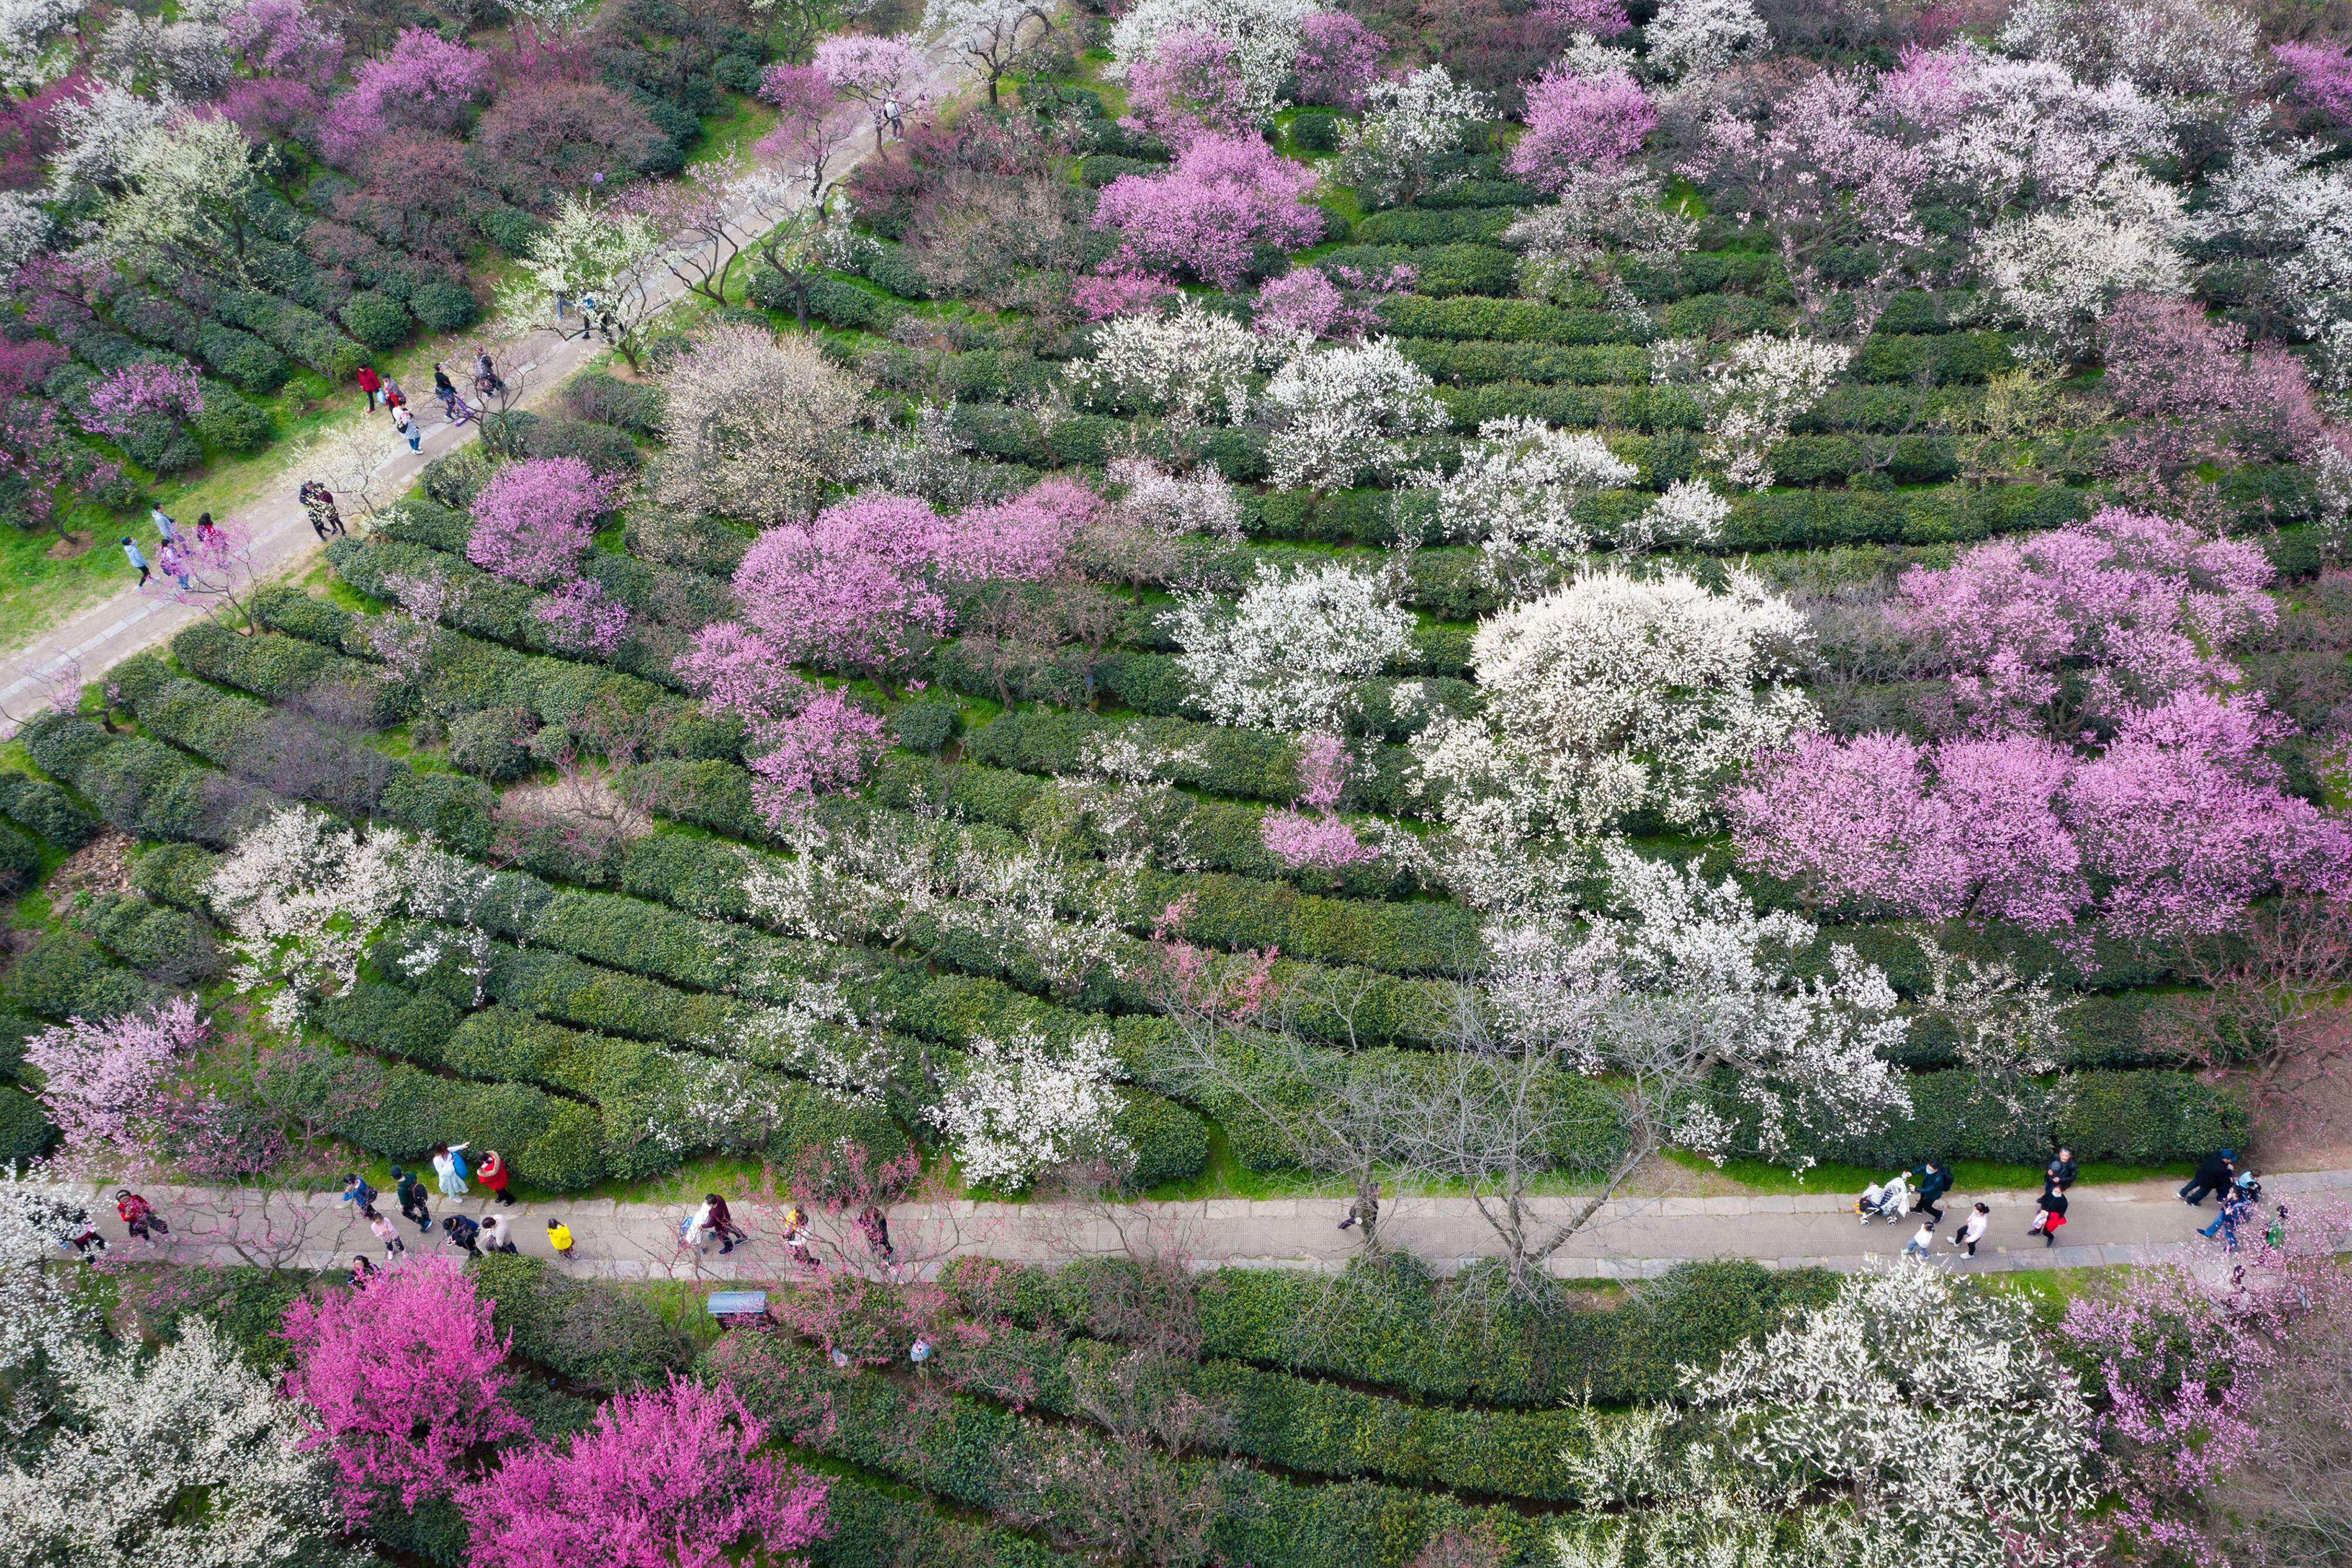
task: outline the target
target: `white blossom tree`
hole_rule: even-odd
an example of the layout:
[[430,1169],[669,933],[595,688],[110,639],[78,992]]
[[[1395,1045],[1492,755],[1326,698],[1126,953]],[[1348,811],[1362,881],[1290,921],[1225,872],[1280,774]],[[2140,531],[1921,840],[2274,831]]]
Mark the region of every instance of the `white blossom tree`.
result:
[[1115,505],[1121,518],[1166,540],[1204,536],[1226,545],[1239,545],[1244,538],[1242,508],[1231,485],[1212,469],[1183,476],[1170,475],[1144,457],[1129,455],[1113,459],[1106,471],[1109,484],[1124,490]]
[[1738,60],[1766,51],[1769,44],[1769,31],[1750,0],[1665,0],[1648,29],[1648,65],[1653,71],[1677,82],[1698,82],[1717,74]]
[[2257,18],[2237,8],[2203,0],[2137,0],[2123,5],[2095,4],[2088,0],[2022,0],[2007,14],[1997,41],[2007,53],[2055,63],[2089,82],[2124,80],[2187,111],[2189,100],[2227,97],[2258,85],[2268,68],[2256,53],[2261,40]]
[[1228,604],[1209,595],[1182,595],[1167,622],[1181,652],[1177,660],[1196,700],[1220,723],[1285,731],[1336,732],[1355,706],[1357,686],[1411,646],[1412,618],[1393,601],[1391,586],[1381,578],[1331,561],[1319,567],[1284,569],[1262,564],[1236,602]]
[[2134,292],[2179,297],[2189,287],[2189,267],[2173,241],[2184,229],[2178,193],[2136,169],[2120,167],[2103,177],[2095,192],[2063,207],[2003,219],[1979,235],[1972,260],[2004,309],[2027,329],[2041,357],[2071,362],[2090,352],[2098,322],[2116,299]]
[[67,73],[73,64],[72,27],[82,8],[78,0],[8,0],[0,5],[0,87],[16,93],[29,93]]
[[1482,623],[1472,645],[1486,709],[1473,719],[1440,718],[1415,743],[1423,776],[1446,784],[1440,810],[1452,832],[1457,862],[1447,874],[1463,895],[1490,907],[1511,907],[1558,880],[1540,873],[1523,884],[1516,873],[1540,845],[1607,833],[1630,812],[1653,811],[1675,825],[1701,830],[1713,821],[1718,792],[1758,749],[1777,746],[1815,719],[1811,704],[1790,681],[1789,657],[1807,632],[1804,616],[1744,570],[1732,570],[1720,594],[1670,569],[1639,578],[1614,570],[1591,573]]
[[973,71],[984,78],[992,104],[998,102],[1000,79],[1053,29],[1052,11],[1034,0],[927,0],[921,31],[934,39],[947,43],[971,62]]
[[[1790,422],[1819,401],[1848,362],[1851,349],[1799,337],[1785,338],[1759,334],[1739,340],[1691,381],[1691,388],[1704,413],[1710,439],[1706,456],[1723,465],[1730,483],[1760,490],[1769,487],[1774,476],[1769,459],[1769,447],[1787,434]],[[1663,345],[1654,355],[1658,380],[1685,380],[1695,357],[1694,346],[1680,341]]]
[[[2352,332],[2352,178],[2335,166],[2314,166],[2323,151],[2318,143],[2304,142],[2277,147],[2242,145],[2233,149],[2226,167],[2210,178],[2200,209],[2184,224],[2185,233],[2200,240],[2222,243],[2257,266],[2248,269],[2255,298],[2323,345],[2323,377],[2333,391],[2352,384],[2352,359],[2344,352]],[[2150,286],[2148,292],[2180,293],[2186,283],[2168,288]]]
[[206,1320],[191,1314],[178,1335],[151,1359],[68,1341],[58,1354],[59,1408],[47,1440],[0,1465],[0,1538],[9,1542],[11,1561],[122,1568],[176,1563],[246,1568],[359,1568],[374,1555],[343,1542],[324,1460],[298,1450],[305,1427],[295,1406],[278,1398]]
[[250,234],[249,198],[260,184],[252,162],[253,147],[233,120],[182,114],[136,138],[122,150],[117,169],[121,193],[100,209],[88,230],[97,256],[145,266],[190,267],[217,277],[244,277]]
[[704,328],[666,375],[662,428],[667,449],[650,481],[655,500],[682,511],[712,513],[767,527],[804,520],[814,512],[827,485],[850,479],[857,456],[854,441],[863,401],[854,382],[825,360],[813,340],[789,335],[782,340],[758,326],[729,323]]
[[583,198],[567,197],[551,220],[531,240],[517,274],[499,294],[496,314],[505,321],[534,329],[561,329],[555,304],[559,297],[574,303],[593,329],[636,370],[646,329],[668,308],[653,288],[669,238],[650,216],[612,204],[598,205]]
[[1282,106],[1278,90],[1294,68],[1307,17],[1321,8],[1317,0],[1141,0],[1123,12],[1110,30],[1110,44],[1120,72],[1154,55],[1160,40],[1174,32],[1187,31],[1221,38],[1234,48],[1233,67],[1242,86],[1244,107],[1263,119]]
[[172,116],[168,106],[137,96],[112,83],[97,83],[89,92],[65,97],[51,112],[62,144],[48,161],[50,182],[47,193],[52,200],[66,202],[94,193],[110,198],[120,194],[124,187],[124,171],[134,149],[166,124]]
[[1025,1188],[1041,1172],[1082,1162],[1120,1163],[1129,1152],[1111,1125],[1120,1105],[1113,1083],[1118,1070],[1108,1031],[1097,1027],[1079,1034],[1059,1050],[1030,1025],[1005,1040],[981,1038],[971,1042],[965,1065],[930,1115],[953,1149],[963,1178],[1013,1192]]
[[1266,385],[1264,406],[1274,431],[1268,451],[1276,486],[1336,488],[1350,484],[1360,471],[1393,468],[1408,453],[1402,439],[1444,430],[1451,420],[1428,375],[1406,359],[1392,341],[1384,338],[1298,353],[1285,363]]
[[1492,105],[1483,92],[1454,81],[1443,65],[1432,64],[1402,78],[1379,80],[1368,89],[1365,115],[1339,121],[1339,178],[1357,188],[1368,203],[1402,205],[1421,194],[1456,183],[1465,171],[1439,173],[1438,160],[1462,150],[1465,129],[1492,116]]
[[1247,417],[1249,402],[1244,378],[1256,368],[1265,345],[1239,321],[1186,301],[1172,317],[1137,315],[1118,318],[1097,329],[1094,358],[1076,363],[1069,371],[1073,387],[1108,402],[1161,416],[1179,428],[1211,423],[1239,423]]
[[100,1315],[79,1296],[73,1282],[50,1263],[58,1253],[58,1221],[84,1205],[87,1196],[37,1177],[23,1177],[12,1166],[0,1175],[0,1453],[49,1418],[55,1400],[54,1373],[65,1350],[88,1339],[100,1324]]

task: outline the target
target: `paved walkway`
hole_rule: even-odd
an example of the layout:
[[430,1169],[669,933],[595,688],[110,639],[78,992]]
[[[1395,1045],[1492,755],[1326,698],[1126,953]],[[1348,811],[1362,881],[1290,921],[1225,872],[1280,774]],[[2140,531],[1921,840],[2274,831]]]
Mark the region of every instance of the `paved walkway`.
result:
[[[1359,1252],[1353,1235],[1335,1228],[1344,1202],[1322,1198],[1116,1205],[902,1205],[888,1211],[890,1238],[907,1271],[927,1275],[951,1256],[976,1255],[1051,1264],[1093,1256],[1180,1257],[1195,1268],[1238,1266],[1337,1271]],[[1900,1253],[1916,1223],[1859,1225],[1848,1196],[1632,1198],[1610,1204],[1554,1258],[1551,1271],[1564,1278],[1649,1278],[1683,1260],[1746,1256],[1780,1268],[1812,1265],[1844,1270],[1883,1266]],[[1933,1256],[1964,1273],[2137,1263],[2219,1252],[2195,1232],[2216,1215],[2212,1202],[2191,1211],[2168,1182],[2074,1188],[2061,1246],[2027,1235],[2038,1192],[1953,1193]],[[599,1199],[518,1204],[506,1208],[520,1252],[548,1258],[547,1221],[567,1224],[576,1242],[566,1270],[603,1278],[771,1281],[807,1275],[782,1240],[777,1207],[737,1200],[733,1212],[752,1239],[731,1256],[686,1251],[677,1241],[686,1208]],[[142,1189],[176,1228],[166,1255],[192,1261],[324,1269],[383,1249],[337,1193],[273,1195],[150,1186]],[[1382,1241],[1418,1255],[1444,1272],[1500,1249],[1467,1198],[1399,1199],[1383,1212]],[[2352,1202],[2352,1170],[2265,1176],[2266,1204],[2338,1214]],[[825,1266],[867,1270],[871,1253],[852,1224],[818,1216],[811,1228],[814,1254]],[[1993,1225],[1974,1260],[1949,1245],[1959,1218],[1979,1198],[1990,1206]],[[478,1186],[467,1199],[436,1199],[431,1213],[481,1218],[495,1208]],[[90,1187],[91,1211],[104,1211],[106,1234],[121,1242],[108,1182]],[[400,1224],[409,1248],[452,1252],[437,1227],[428,1241],[412,1221]],[[1559,1213],[1569,1200],[1544,1199],[1538,1208]],[[397,1214],[389,1193],[378,1207]]]
[[[127,565],[121,591],[70,614],[29,644],[0,656],[0,670],[9,676],[0,686],[0,739],[41,710],[47,687],[64,678],[92,679],[135,653],[163,643],[211,611],[174,600],[159,572],[143,591],[133,584]],[[301,573],[322,549],[293,492],[307,476],[288,474],[274,491],[229,519],[253,537],[256,574],[264,581]],[[411,390],[411,410],[427,427],[418,454],[401,449],[376,468],[376,494],[394,497],[405,492],[426,464],[478,436],[477,425],[453,426],[442,420],[426,375]],[[549,332],[531,340],[509,376],[519,370],[533,379],[518,406],[528,408],[542,400],[606,347],[582,336],[561,340]],[[952,99],[969,73],[934,49],[935,68],[928,89],[933,100],[944,104]],[[667,303],[685,296],[686,287],[663,267],[650,291]],[[850,143],[845,172],[874,152],[873,141],[860,135]],[[470,384],[469,351],[451,356],[462,361],[460,384]],[[866,111],[852,104],[844,116],[864,127]],[[358,507],[344,504],[346,525],[359,526]],[[358,399],[357,388],[339,387],[337,395]],[[112,551],[113,544],[100,538],[91,548]],[[142,546],[152,560],[154,545]]]

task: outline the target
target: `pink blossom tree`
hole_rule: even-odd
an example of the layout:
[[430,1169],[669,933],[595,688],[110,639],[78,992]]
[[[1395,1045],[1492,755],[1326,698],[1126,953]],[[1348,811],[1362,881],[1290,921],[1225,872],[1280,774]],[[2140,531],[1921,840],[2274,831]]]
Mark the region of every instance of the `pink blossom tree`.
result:
[[2116,416],[2132,423],[2111,443],[2106,458],[2108,471],[2153,494],[2172,494],[2198,482],[2195,472],[2209,464],[2228,467],[2249,462],[2302,463],[2313,459],[2327,423],[2299,362],[2277,345],[2250,346],[2245,328],[2233,322],[2210,320],[2198,303],[2134,294],[2119,300],[2099,326],[2100,349],[2107,368],[2103,388],[2113,399]]
[[335,100],[320,124],[320,147],[331,162],[347,162],[379,143],[389,131],[401,127],[448,130],[456,125],[464,109],[484,96],[491,83],[488,56],[419,27],[403,28],[390,52],[358,68],[352,89]]
[[1244,138],[1257,129],[1249,90],[1237,68],[1234,46],[1226,40],[1196,29],[1179,28],[1161,37],[1150,55],[1129,68],[1129,113],[1121,118],[1120,125],[1156,136],[1180,152],[1202,134]]
[[[1336,267],[1303,267],[1260,284],[1252,325],[1262,335],[1286,340],[1306,338],[1348,341],[1360,340],[1377,322],[1376,298],[1408,289],[1415,273],[1412,267],[1397,267],[1378,273],[1342,265]],[[1334,275],[1349,286],[1346,293],[1334,280]]]
[[821,205],[829,189],[834,164],[854,133],[854,124],[836,111],[838,99],[833,79],[820,68],[779,62],[769,67],[761,79],[758,96],[779,111],[774,128],[751,149],[755,158],[780,165],[797,179],[806,179],[810,203]]
[[2273,52],[2293,77],[2294,95],[2337,123],[2352,122],[2352,57],[2340,44],[2331,41],[2306,43],[2283,43],[2273,46]]
[[1588,33],[1602,40],[1627,30],[1632,22],[1621,0],[1540,0],[1532,12],[1538,18],[1566,34]]
[[787,664],[806,662],[887,684],[896,671],[948,629],[949,607],[923,573],[942,526],[937,513],[919,499],[884,495],[861,495],[827,508],[808,525],[787,525],[763,532],[746,553],[733,578],[737,601],[749,626]]
[[463,1498],[472,1560],[487,1568],[574,1568],[591,1563],[618,1568],[722,1568],[746,1547],[772,1563],[800,1563],[797,1552],[826,1533],[826,1484],[775,1455],[760,1453],[768,1431],[728,1386],[673,1379],[666,1389],[635,1389],[606,1403],[592,1426],[563,1447],[540,1446],[509,1458],[497,1475],[470,1489]]
[[1546,191],[1558,191],[1587,171],[1609,168],[1639,151],[1644,138],[1658,122],[1658,112],[1643,89],[1621,67],[1588,76],[1564,61],[1550,67],[1527,89],[1528,130],[1512,147],[1506,166],[1512,174]]
[[295,1301],[287,1310],[281,1333],[294,1349],[286,1393],[312,1407],[316,1421],[305,1446],[327,1450],[334,1465],[345,1520],[355,1528],[391,1497],[404,1509],[459,1492],[471,1449],[529,1431],[527,1426],[499,1396],[511,1378],[502,1368],[508,1343],[494,1333],[491,1302],[478,1296],[472,1281],[452,1260],[420,1257],[387,1269],[368,1289]]
[[1305,19],[1295,68],[1299,82],[1301,102],[1356,109],[1365,107],[1367,88],[1378,78],[1388,40],[1370,30],[1359,18],[1342,10],[1315,12]]
[[1072,477],[1050,476],[1008,502],[967,509],[943,525],[935,559],[946,574],[967,580],[987,580],[1040,581],[1052,575],[1062,563],[1079,532],[1103,512],[1102,499]]
[[466,549],[469,561],[506,580],[537,587],[570,580],[593,537],[593,520],[612,507],[621,486],[617,476],[597,476],[583,460],[568,457],[524,459],[501,466],[478,494],[472,507],[474,523]]
[[1261,140],[1202,134],[1185,146],[1169,173],[1156,176],[1121,175],[1103,187],[1094,217],[1096,226],[1118,230],[1122,243],[1114,261],[1121,267],[1162,274],[1188,273],[1222,288],[1239,282],[1258,243],[1292,250],[1319,238],[1322,224],[1318,211],[1299,202],[1315,182],[1314,172],[1282,158]]
[[[1304,790],[1293,809],[1268,810],[1261,821],[1261,841],[1266,850],[1289,869],[1337,873],[1350,865],[1378,860],[1381,851],[1360,841],[1351,828],[1335,813],[1344,788],[1348,760],[1340,738],[1328,734],[1302,737],[1298,773]],[[1316,813],[1311,818],[1295,809],[1301,802]]]
[[129,434],[141,416],[160,413],[174,418],[192,418],[204,413],[204,401],[195,367],[184,361],[174,366],[146,362],[125,365],[105,374],[90,386],[88,395],[90,413],[82,422],[87,430],[117,436]]
[[25,1061],[43,1075],[40,1095],[50,1119],[64,1132],[68,1148],[77,1153],[135,1153],[145,1147],[148,1122],[163,1111],[163,1091],[170,1073],[210,1031],[192,999],[183,997],[99,1022],[79,1019],[43,1030],[25,1043]]
[[1166,277],[1129,270],[1119,270],[1105,275],[1091,275],[1076,279],[1072,287],[1072,304],[1081,319],[1097,321],[1121,316],[1152,312],[1182,298],[1182,290]]
[[250,0],[221,16],[219,20],[244,64],[257,78],[270,78],[322,90],[332,82],[342,59],[344,45],[340,35],[299,0]]
[[2231,644],[2275,622],[2276,604],[2262,591],[2273,573],[2267,557],[2253,542],[2209,539],[2192,527],[2113,506],[2077,524],[2016,540],[1994,539],[1971,547],[1948,569],[1914,568],[1900,579],[1899,626],[1929,639],[1948,665],[1955,697],[1979,727],[1994,733],[2020,728],[2046,708],[2052,735],[2069,738],[2085,719],[2160,702],[2176,692],[2242,678],[2222,653]]
[[874,122],[877,152],[881,150],[887,122],[886,107],[894,100],[903,104],[911,102],[928,78],[928,64],[909,37],[882,37],[861,35],[835,35],[816,44],[811,63],[832,86],[837,97],[865,105]]
[[752,798],[772,829],[780,831],[803,818],[814,796],[855,788],[887,745],[883,718],[851,701],[844,690],[827,689],[810,697],[787,715],[752,725],[754,745],[760,748],[746,765],[754,777]]
[[627,606],[607,596],[599,582],[584,578],[575,578],[557,587],[535,604],[532,614],[544,629],[551,645],[566,653],[591,653],[601,658],[609,656],[617,650],[632,615]]

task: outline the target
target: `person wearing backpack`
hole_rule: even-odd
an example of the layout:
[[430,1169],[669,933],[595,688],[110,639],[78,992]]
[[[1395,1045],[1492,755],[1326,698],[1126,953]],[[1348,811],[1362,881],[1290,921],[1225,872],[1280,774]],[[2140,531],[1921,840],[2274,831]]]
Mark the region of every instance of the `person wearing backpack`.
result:
[[444,1218],[441,1223],[448,1239],[467,1253],[469,1257],[478,1258],[481,1256],[478,1243],[479,1228],[476,1221],[461,1215],[452,1215]]
[[431,1157],[440,1193],[446,1197],[461,1199],[470,1195],[467,1185],[467,1169],[463,1157],[463,1151],[467,1145],[435,1145]]
[[418,1175],[394,1166],[393,1176],[396,1184],[396,1193],[403,1216],[416,1222],[422,1234],[430,1234],[433,1223],[427,1204],[427,1190]]

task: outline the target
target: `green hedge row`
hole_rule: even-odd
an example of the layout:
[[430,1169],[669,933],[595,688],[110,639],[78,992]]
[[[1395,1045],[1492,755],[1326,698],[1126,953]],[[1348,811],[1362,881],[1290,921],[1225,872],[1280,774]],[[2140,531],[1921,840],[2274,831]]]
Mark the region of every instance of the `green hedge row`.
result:
[[150,342],[166,345],[183,354],[202,360],[215,373],[244,392],[263,396],[279,388],[293,371],[290,364],[277,350],[252,334],[196,313],[160,295],[145,294],[119,298],[111,307],[113,319],[121,328]]
[[1375,276],[1401,266],[1413,268],[1412,293],[1440,298],[1465,295],[1509,296],[1515,292],[1518,256],[1497,245],[1448,244],[1419,246],[1361,245],[1343,245],[1317,257],[1315,265],[1339,282],[1346,283],[1345,271]]
[[1570,347],[1558,344],[1407,337],[1397,341],[1399,350],[1440,385],[1465,385],[1501,382],[1638,386],[1644,382],[1650,371],[1650,350],[1635,343]]
[[[1002,715],[967,736],[962,755],[971,761],[1035,774],[1074,776],[1081,771],[1080,750],[1088,737],[1133,738],[1148,750],[1176,758],[1163,771],[1171,781],[1230,798],[1283,803],[1298,798],[1297,746],[1291,737],[1171,718],[1113,719],[1082,712]],[[1413,795],[1410,788],[1411,753],[1402,747],[1366,746],[1358,758],[1354,791],[1363,810],[1389,816],[1419,816],[1429,810],[1435,794]]]
[[314,309],[257,289],[231,287],[220,289],[211,301],[213,312],[231,325],[249,331],[289,357],[317,371],[331,383],[340,386],[370,358],[369,350]]
[[[875,1470],[964,1505],[1005,1514],[1040,1501],[1055,1510],[1052,1492],[1041,1500],[1017,1478],[1044,1455],[1039,1426],[968,1395],[924,1400],[876,1375],[834,1375],[821,1354],[778,1336],[730,1335],[709,1361],[756,1413],[783,1416],[808,1408],[813,1398],[830,1394],[835,1424],[814,1445],[830,1457]],[[1430,1540],[1449,1530],[1491,1531],[1512,1563],[1536,1561],[1545,1548],[1539,1522],[1501,1507],[1469,1507],[1444,1495],[1357,1481],[1300,1486],[1260,1470],[1224,1471],[1225,1505],[1212,1530],[1212,1546],[1223,1560],[1272,1568],[1352,1562],[1367,1568],[1404,1568]],[[1121,1447],[1081,1430],[1063,1436],[1080,1449],[1079,1463],[1105,1467],[1171,1467],[1189,1478],[1205,1473],[1206,1460],[1171,1460],[1151,1450]],[[1057,1521],[1066,1528],[1080,1522],[1066,1514]]]
[[16,959],[7,977],[8,994],[18,1006],[56,1022],[78,1017],[97,1021],[165,1000],[168,990],[110,961],[89,937],[69,932],[54,932],[42,936]]
[[1356,223],[1352,239],[1360,245],[1412,246],[1454,244],[1483,244],[1497,240],[1518,214],[1506,208],[1479,208],[1443,211],[1406,207],[1373,214]]
[[394,1162],[418,1161],[436,1144],[463,1140],[500,1150],[520,1183],[550,1191],[573,1191],[594,1185],[610,1174],[604,1154],[611,1140],[595,1108],[520,1082],[478,1083],[440,1076],[415,1066],[381,1062],[363,1054],[340,1056],[331,1090],[325,1085],[312,1114],[327,1133]]
[[100,823],[79,807],[58,785],[13,769],[0,772],[0,812],[15,824],[58,849],[68,852],[80,848],[97,835]]
[[226,846],[266,815],[273,801],[265,793],[204,767],[169,747],[148,737],[110,735],[95,723],[68,715],[44,715],[19,733],[35,762],[45,772],[69,784],[108,822],[136,838],[184,840]]

